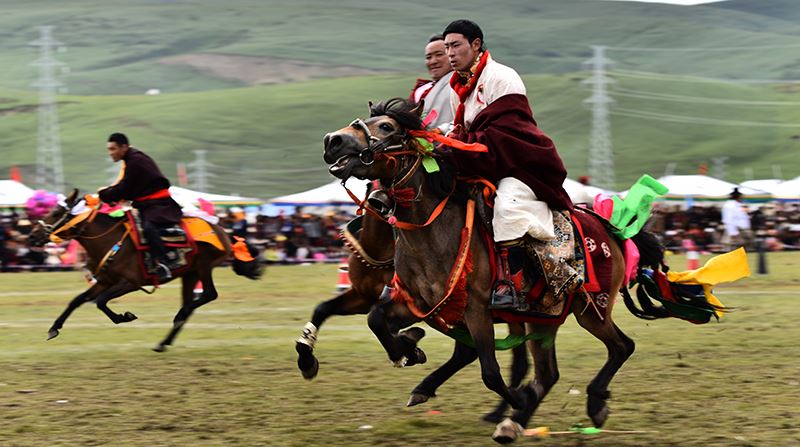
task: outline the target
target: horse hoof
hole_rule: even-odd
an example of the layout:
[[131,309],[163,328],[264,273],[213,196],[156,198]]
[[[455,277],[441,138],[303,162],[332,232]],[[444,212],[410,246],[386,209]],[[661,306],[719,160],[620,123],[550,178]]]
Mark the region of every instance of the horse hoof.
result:
[[123,315],[123,322],[128,322],[136,320],[138,317],[134,314],[131,312],[125,312]]
[[166,345],[160,344],[152,348],[153,351],[161,353],[161,352],[165,352],[167,349]]
[[303,376],[306,380],[310,380],[316,377],[318,373],[319,367],[318,361],[313,354],[312,348],[303,343],[296,343],[296,349],[298,356],[297,364]]
[[502,444],[507,444],[515,441],[523,432],[523,427],[509,418],[505,418],[502,422],[498,424],[495,431],[492,436],[492,439],[496,442]]
[[419,327],[412,327],[399,333],[399,336],[412,340],[415,344],[419,342],[426,334],[424,329]]
[[608,405],[604,404],[599,411],[592,415],[590,417],[593,423],[596,428],[601,428],[604,424],[609,416],[610,412]]
[[482,418],[483,421],[497,424],[504,420],[505,416],[504,413],[501,413],[492,412],[485,414]]
[[48,333],[48,337],[47,339],[48,341],[58,336],[60,332],[59,331],[55,329],[51,329]]
[[412,392],[406,406],[409,407],[415,406],[427,402],[430,398],[430,396],[420,393]]

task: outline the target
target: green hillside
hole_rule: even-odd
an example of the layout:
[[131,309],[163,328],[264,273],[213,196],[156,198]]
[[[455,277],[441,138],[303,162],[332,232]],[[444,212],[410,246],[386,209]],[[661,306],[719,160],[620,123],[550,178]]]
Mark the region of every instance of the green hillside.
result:
[[[208,149],[208,160],[217,167],[212,168],[214,192],[244,194],[267,198],[320,185],[331,180],[321,159],[321,138],[326,133],[344,126],[357,116],[366,116],[366,101],[405,95],[414,76],[410,74],[345,78],[278,85],[154,96],[63,96],[60,110],[63,153],[68,182],[89,190],[108,183],[111,176],[104,145],[106,136],[117,129],[128,133],[134,144],[155,155],[167,175],[175,181],[175,163],[193,161],[193,150]],[[767,86],[682,82],[619,77],[612,94],[617,102],[611,117],[618,186],[624,188],[643,172],[661,176],[668,163],[677,163],[676,173],[695,173],[699,164],[720,156],[729,156],[729,179],[743,180],[744,168],[752,168],[757,177],[770,177],[772,164],[782,166],[784,177],[800,176],[800,90]],[[591,113],[581,102],[590,94],[580,83],[587,73],[556,75],[529,75],[524,77],[539,125],[554,138],[573,178],[586,173]],[[4,135],[3,165],[23,165],[27,177],[35,161],[36,97],[6,90],[0,94],[0,135]],[[675,122],[677,117],[692,117],[700,123]]]
[[[412,67],[422,68],[420,53],[426,38],[460,15],[476,19],[484,28],[490,50],[523,73],[561,73],[577,71],[590,55],[590,44],[627,48],[746,47],[774,46],[769,52],[756,49],[710,53],[678,51],[653,52],[624,50],[609,53],[621,66],[639,70],[733,78],[800,79],[800,28],[796,27],[797,9],[794,0],[739,0],[689,8],[670,5],[592,0],[503,0],[496,1],[462,0],[455,6],[418,0],[397,0],[390,2],[303,0],[284,2],[272,0],[106,1],[73,0],[65,3],[48,0],[0,1],[0,36],[1,87],[27,89],[37,72],[29,64],[36,56],[29,42],[38,37],[36,26],[54,25],[54,36],[68,48],[57,56],[71,68],[65,80],[73,94],[139,94],[152,87],[168,92],[196,91],[309,78],[334,77],[343,71],[362,70],[408,71]],[[236,64],[273,65],[287,63],[298,65],[268,76],[249,79]],[[219,56],[247,57],[234,63]]]

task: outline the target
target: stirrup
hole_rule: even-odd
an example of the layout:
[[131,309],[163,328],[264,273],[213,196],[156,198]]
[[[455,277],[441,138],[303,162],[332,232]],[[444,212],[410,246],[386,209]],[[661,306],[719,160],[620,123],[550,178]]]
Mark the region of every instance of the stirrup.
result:
[[[512,310],[518,308],[518,299],[514,283],[510,280],[500,280],[495,283],[492,293],[491,301],[488,307],[489,309],[500,310]],[[498,293],[498,288],[503,285],[507,286],[511,294],[505,293]]]
[[162,262],[156,262],[155,267],[156,272],[159,282],[163,282],[172,278],[172,274],[170,269]]

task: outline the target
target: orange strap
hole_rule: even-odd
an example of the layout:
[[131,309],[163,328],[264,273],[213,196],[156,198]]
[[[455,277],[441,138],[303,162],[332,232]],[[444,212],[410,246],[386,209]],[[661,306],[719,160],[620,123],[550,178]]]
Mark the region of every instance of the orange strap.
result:
[[479,143],[466,143],[456,139],[442,135],[441,134],[425,130],[411,130],[407,132],[414,137],[421,137],[436,141],[455,149],[472,152],[488,152],[488,148],[486,145]]
[[162,199],[171,197],[170,193],[168,189],[162,189],[150,194],[137,198],[132,201],[137,202],[159,199]]
[[[413,298],[409,294],[405,293],[405,301],[408,308],[417,318],[426,319],[439,313],[444,305],[449,299],[459,281],[467,260],[468,256],[472,233],[474,220],[475,200],[470,198],[467,204],[465,225],[460,244],[456,259],[449,276],[447,286],[447,290],[443,298],[427,313],[423,313],[416,305]],[[402,287],[396,273],[393,282],[396,287]]]

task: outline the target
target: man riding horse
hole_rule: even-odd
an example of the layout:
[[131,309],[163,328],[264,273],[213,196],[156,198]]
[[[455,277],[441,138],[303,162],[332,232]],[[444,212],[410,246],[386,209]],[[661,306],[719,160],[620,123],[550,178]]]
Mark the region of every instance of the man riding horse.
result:
[[497,186],[492,224],[495,240],[499,248],[498,265],[498,280],[493,294],[492,307],[498,309],[514,309],[517,304],[512,277],[521,271],[525,260],[524,244],[537,256],[547,282],[557,299],[570,293],[582,284],[583,278],[569,265],[574,256],[573,239],[568,216],[553,211],[571,211],[572,203],[562,185],[566,177],[566,170],[552,140],[538,128],[529,105],[524,84],[516,71],[493,60],[486,49],[482,31],[476,23],[464,19],[451,22],[443,32],[447,55],[455,72],[451,80],[451,105],[454,111],[454,127],[449,136],[468,143],[478,142],[488,146],[488,153],[452,150],[451,160],[461,175],[473,175],[485,178]]
[[164,282],[172,277],[166,248],[160,234],[160,230],[180,223],[182,213],[180,205],[172,199],[169,192],[170,182],[162,173],[152,158],[136,148],[130,146],[128,138],[123,133],[114,133],[108,137],[107,149],[114,162],[122,161],[120,176],[114,184],[98,191],[100,199],[108,204],[128,199],[139,212],[144,235],[149,244],[159,281]]

